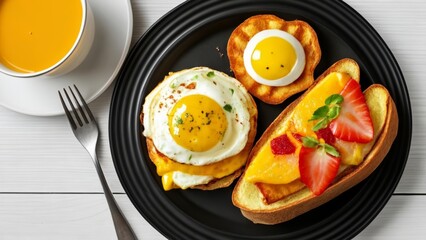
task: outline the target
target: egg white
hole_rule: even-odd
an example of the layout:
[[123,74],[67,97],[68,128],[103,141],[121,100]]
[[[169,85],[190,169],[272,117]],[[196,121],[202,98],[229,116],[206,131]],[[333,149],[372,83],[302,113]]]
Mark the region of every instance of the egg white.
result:
[[[219,72],[206,67],[199,67],[197,68],[189,69],[174,73],[169,76],[154,89],[146,98],[143,107],[143,122],[144,128],[143,135],[152,139],[157,150],[169,158],[180,163],[195,165],[200,166],[220,161],[228,157],[238,154],[246,145],[250,128],[250,117],[248,106],[251,106],[250,97],[246,89],[237,80]],[[233,109],[229,112],[224,110],[227,120],[228,126],[221,141],[212,148],[203,152],[199,152],[191,151],[177,144],[173,139],[169,131],[168,122],[168,114],[173,107],[177,100],[192,94],[201,94],[209,97],[214,100],[221,106],[229,103]],[[196,87],[192,89],[179,86],[190,84],[196,82]],[[208,76],[209,72],[213,72],[212,76]]]
[[173,182],[178,186],[183,189],[187,189],[187,188],[199,185],[207,184],[208,183],[215,178],[209,176],[195,175],[187,174],[183,172],[179,171],[175,171],[172,176]]
[[[249,41],[244,51],[243,57],[244,63],[245,68],[248,74],[257,82],[264,85],[273,86],[285,86],[295,81],[302,73],[304,69],[305,65],[305,53],[303,47],[299,41],[292,35],[284,31],[276,29],[267,29],[259,32],[252,37]],[[287,41],[292,45],[296,52],[297,57],[296,62],[289,74],[283,77],[278,79],[270,80],[264,78],[258,74],[254,69],[251,63],[252,54],[258,43],[263,40],[270,37],[278,37],[283,39]]]

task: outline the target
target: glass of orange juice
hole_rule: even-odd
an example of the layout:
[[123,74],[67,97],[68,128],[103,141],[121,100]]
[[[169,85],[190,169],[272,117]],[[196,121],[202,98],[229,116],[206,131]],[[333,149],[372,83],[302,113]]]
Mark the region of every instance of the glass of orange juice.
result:
[[94,17],[86,0],[0,0],[0,72],[11,76],[18,77],[57,76],[69,72],[80,64],[87,55],[91,47],[94,36]]

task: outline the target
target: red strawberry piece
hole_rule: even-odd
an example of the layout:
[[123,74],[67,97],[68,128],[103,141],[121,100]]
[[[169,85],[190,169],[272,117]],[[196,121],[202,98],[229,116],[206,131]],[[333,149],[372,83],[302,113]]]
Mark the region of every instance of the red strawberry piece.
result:
[[303,136],[301,134],[297,133],[292,133],[293,137],[300,142],[302,142],[302,140]]
[[323,193],[326,189],[332,182],[336,176],[338,171],[341,160],[339,157],[334,157],[326,153],[325,149],[323,147],[311,148],[305,147],[303,146],[300,151],[299,160],[300,180],[317,196]]
[[288,137],[284,134],[271,140],[271,147],[273,154],[277,155],[281,155],[294,153],[296,149],[295,147]]
[[320,140],[321,137],[327,144],[333,145],[336,141],[336,139],[329,127],[327,127],[322,129],[321,129],[315,132],[317,136]]
[[346,84],[346,85],[340,94],[343,96],[344,100],[341,106],[341,110],[339,116],[331,122],[329,126],[335,137],[345,141],[363,143],[369,143],[373,138],[373,126],[368,107],[364,96],[361,90],[359,83],[352,79]]

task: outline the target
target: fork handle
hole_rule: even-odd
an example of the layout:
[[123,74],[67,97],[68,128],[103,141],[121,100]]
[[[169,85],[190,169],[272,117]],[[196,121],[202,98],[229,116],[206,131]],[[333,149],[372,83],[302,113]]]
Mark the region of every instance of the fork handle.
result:
[[116,232],[118,240],[137,240],[137,239],[132,229],[126,219],[123,215],[116,202],[114,198],[112,193],[109,188],[106,180],[98,160],[95,152],[92,156],[95,167],[97,172],[108,204],[112,217]]

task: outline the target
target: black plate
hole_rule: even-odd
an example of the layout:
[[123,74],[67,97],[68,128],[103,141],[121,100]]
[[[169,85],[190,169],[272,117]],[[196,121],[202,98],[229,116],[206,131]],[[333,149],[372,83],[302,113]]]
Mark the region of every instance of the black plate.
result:
[[[355,236],[373,220],[385,205],[392,194],[403,172],[409,151],[411,136],[411,108],[406,85],[399,67],[391,52],[381,38],[362,16],[342,1],[310,1],[288,0],[273,1],[269,0],[257,1],[240,0],[228,1],[188,1],[174,9],[152,26],[135,45],[127,59],[120,74],[113,95],[110,116],[110,143],[114,163],[124,189],[139,212],[160,232],[168,238],[185,239],[281,239],[296,238],[300,239],[341,238],[349,238]],[[257,225],[244,218],[238,209],[231,204],[232,187],[215,191],[179,190],[164,192],[154,166],[149,160],[141,126],[139,122],[139,115],[145,97],[168,72],[198,66],[207,66],[229,74],[229,64],[226,54],[226,44],[232,30],[245,19],[253,15],[266,13],[273,14],[287,20],[300,19],[306,21],[316,30],[322,50],[322,59],[315,72],[317,76],[337,60],[346,57],[354,58],[360,65],[362,73],[361,80],[363,88],[373,83],[381,83],[387,87],[396,103],[399,115],[399,132],[396,140],[387,157],[374,173],[364,181],[328,203],[288,222],[273,226]],[[277,106],[270,106],[257,101],[259,110],[258,131],[260,135],[278,113],[297,96]]]

